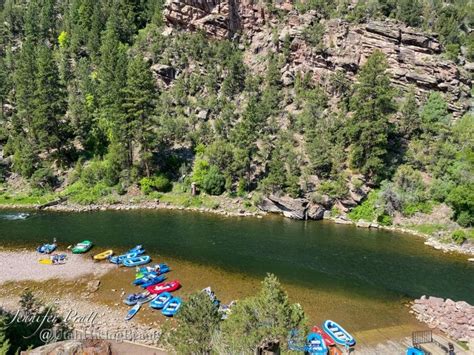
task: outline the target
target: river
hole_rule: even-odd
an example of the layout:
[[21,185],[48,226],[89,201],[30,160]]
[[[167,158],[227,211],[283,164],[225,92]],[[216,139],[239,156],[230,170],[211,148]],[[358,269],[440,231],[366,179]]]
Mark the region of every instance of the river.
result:
[[327,222],[295,221],[270,215],[261,219],[250,217],[242,218],[211,215],[181,211],[160,210],[156,211],[115,211],[83,213],[34,212],[25,220],[11,218],[11,212],[0,211],[0,245],[8,247],[32,247],[56,237],[62,248],[85,239],[93,241],[97,251],[110,248],[121,251],[142,243],[156,261],[166,261],[174,270],[173,278],[179,278],[183,281],[185,293],[210,285],[224,301],[254,294],[266,273],[270,272],[277,275],[289,293],[291,300],[302,304],[312,322],[320,322],[327,318],[337,320],[347,328],[359,331],[401,326],[416,328],[417,324],[404,305],[407,301],[425,294],[474,303],[473,265],[468,263],[465,256],[442,253],[424,245],[422,238],[380,230],[364,229]]

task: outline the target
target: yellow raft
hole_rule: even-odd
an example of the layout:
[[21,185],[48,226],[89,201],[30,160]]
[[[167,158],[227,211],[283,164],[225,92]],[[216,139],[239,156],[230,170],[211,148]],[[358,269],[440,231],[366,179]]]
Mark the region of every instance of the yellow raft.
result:
[[104,260],[113,255],[113,250],[107,250],[103,252],[95,255],[93,257],[94,260]]

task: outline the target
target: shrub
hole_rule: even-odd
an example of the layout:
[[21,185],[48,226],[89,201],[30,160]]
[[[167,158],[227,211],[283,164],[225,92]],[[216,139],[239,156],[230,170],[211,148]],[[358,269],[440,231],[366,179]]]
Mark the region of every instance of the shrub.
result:
[[217,167],[213,165],[209,169],[203,177],[201,185],[204,190],[209,194],[214,195],[220,195],[224,191],[225,185],[225,177],[222,175]]
[[38,188],[42,190],[51,190],[57,183],[57,179],[53,172],[50,168],[40,168],[34,172],[30,179],[30,182],[33,187]]
[[346,196],[349,191],[348,187],[343,179],[339,178],[339,179],[335,181],[329,180],[323,181],[320,186],[318,190],[320,193],[328,195],[329,197],[336,198],[342,198]]
[[141,189],[143,193],[147,195],[154,191],[163,192],[168,192],[172,189],[172,185],[168,178],[162,174],[157,176],[151,177],[146,177],[141,179],[140,182]]
[[456,244],[460,245],[464,243],[464,242],[467,238],[466,233],[462,230],[456,230],[451,234],[451,238]]
[[391,216],[386,214],[382,214],[377,217],[377,222],[381,224],[382,225],[387,226],[392,224],[393,220]]
[[372,221],[376,219],[378,214],[379,214],[376,205],[378,197],[378,191],[371,191],[369,194],[367,199],[360,205],[354,208],[348,215],[352,220],[357,221],[361,219],[368,221]]

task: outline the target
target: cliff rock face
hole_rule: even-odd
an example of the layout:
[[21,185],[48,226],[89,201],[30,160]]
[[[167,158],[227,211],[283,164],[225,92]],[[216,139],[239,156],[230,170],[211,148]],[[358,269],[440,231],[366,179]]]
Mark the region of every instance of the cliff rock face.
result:
[[[449,107],[455,116],[459,116],[469,108],[471,81],[468,72],[451,61],[441,59],[442,47],[435,35],[423,33],[391,20],[375,21],[364,24],[354,24],[335,19],[323,22],[325,30],[320,49],[313,48],[304,38],[304,30],[309,26],[319,21],[318,14],[313,11],[300,15],[293,9],[291,3],[284,0],[277,2],[276,7],[287,13],[283,20],[278,19],[270,14],[260,2],[249,0],[166,0],[165,15],[169,25],[190,30],[201,30],[213,37],[234,39],[240,37],[242,42],[246,44],[245,59],[250,68],[258,72],[264,71],[265,62],[261,58],[269,51],[279,50],[285,42],[290,42],[290,53],[288,62],[282,72],[282,80],[285,85],[291,85],[297,72],[311,73],[314,79],[324,84],[336,70],[343,70],[349,79],[353,79],[359,68],[376,48],[387,54],[393,84],[402,88],[414,85],[418,97],[425,96],[427,92],[433,90],[441,92],[449,103]],[[279,40],[275,42],[275,32]]]

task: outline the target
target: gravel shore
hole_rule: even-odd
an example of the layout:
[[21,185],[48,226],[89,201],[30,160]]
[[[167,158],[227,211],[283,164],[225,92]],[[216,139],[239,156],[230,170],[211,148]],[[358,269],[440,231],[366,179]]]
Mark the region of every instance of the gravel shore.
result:
[[3,270],[0,274],[0,284],[7,282],[20,281],[42,281],[51,279],[74,280],[86,275],[93,275],[93,277],[98,277],[106,273],[112,269],[114,265],[107,263],[99,263],[95,262],[88,256],[73,254],[68,251],[66,252],[59,250],[58,253],[63,253],[67,254],[67,260],[65,264],[59,265],[45,265],[38,262],[40,258],[48,257],[35,252],[26,250],[11,251],[9,250],[0,250],[0,270]]

